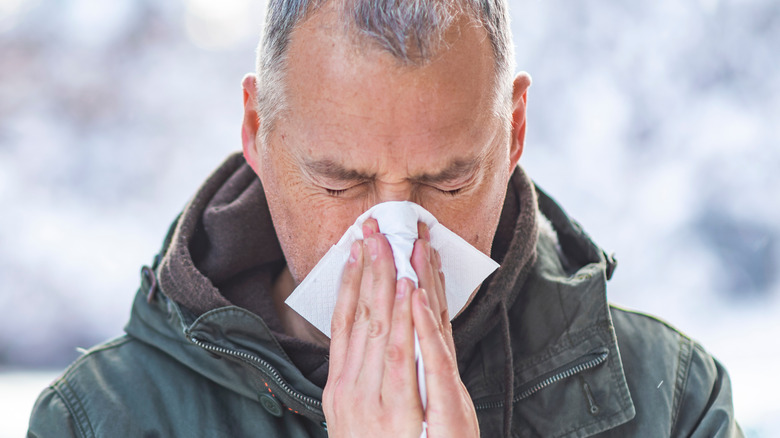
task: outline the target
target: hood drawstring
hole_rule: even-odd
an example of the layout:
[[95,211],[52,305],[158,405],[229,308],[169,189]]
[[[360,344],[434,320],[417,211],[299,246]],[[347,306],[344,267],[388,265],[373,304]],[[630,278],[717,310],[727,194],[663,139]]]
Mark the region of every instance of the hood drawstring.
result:
[[504,434],[506,438],[511,438],[511,431],[513,407],[514,389],[514,376],[513,357],[511,347],[511,339],[508,313],[505,302],[499,302],[500,321],[505,358],[504,375],[505,386],[504,403]]

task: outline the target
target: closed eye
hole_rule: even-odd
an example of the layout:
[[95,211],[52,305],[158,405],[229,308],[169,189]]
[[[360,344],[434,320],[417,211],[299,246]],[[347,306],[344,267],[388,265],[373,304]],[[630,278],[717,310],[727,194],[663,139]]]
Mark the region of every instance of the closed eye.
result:
[[341,195],[347,191],[347,189],[329,189],[325,188],[326,191],[330,196],[337,197]]
[[[334,197],[338,197],[342,195],[349,190],[354,187],[343,189],[333,189],[325,188],[327,195]],[[448,190],[436,188],[438,192],[451,196],[455,196],[461,193],[464,189],[464,187],[460,187],[460,188]]]
[[346,194],[346,192],[349,192],[348,196],[358,195],[361,193],[361,189],[365,187],[365,182],[359,182],[344,188],[332,188],[321,186],[324,189],[328,196],[335,197],[339,197]]

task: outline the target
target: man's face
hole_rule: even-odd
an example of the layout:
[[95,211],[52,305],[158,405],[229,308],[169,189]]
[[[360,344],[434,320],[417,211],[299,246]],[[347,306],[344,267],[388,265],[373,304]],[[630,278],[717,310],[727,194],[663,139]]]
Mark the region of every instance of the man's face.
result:
[[362,212],[383,201],[411,200],[427,209],[444,225],[489,256],[510,174],[523,148],[494,112],[494,61],[491,47],[484,29],[470,24],[456,25],[447,34],[448,48],[440,51],[431,62],[421,67],[400,66],[390,54],[371,47],[356,48],[352,39],[332,30],[337,27],[326,12],[320,11],[294,31],[289,48],[287,75],[287,109],[278,119],[264,146],[256,141],[246,156],[262,180],[276,232],[295,282],[300,282]]

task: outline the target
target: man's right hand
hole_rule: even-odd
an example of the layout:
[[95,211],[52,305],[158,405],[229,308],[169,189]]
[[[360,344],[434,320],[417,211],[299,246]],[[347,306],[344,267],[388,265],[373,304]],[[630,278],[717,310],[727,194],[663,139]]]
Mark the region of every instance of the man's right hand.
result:
[[[332,321],[329,376],[323,395],[323,405],[330,436],[341,437],[357,436],[419,438],[424,417],[429,424],[428,437],[476,437],[479,433],[474,406],[458,374],[444,291],[444,283],[440,259],[430,246],[429,234],[423,224],[412,258],[412,264],[417,274],[421,288],[415,289],[411,280],[405,278],[397,281],[391,247],[379,230],[375,220],[369,218],[363,226],[364,241],[354,242],[342,279],[342,284]],[[420,400],[414,354],[414,331],[416,327],[425,364],[428,404],[426,419]]]

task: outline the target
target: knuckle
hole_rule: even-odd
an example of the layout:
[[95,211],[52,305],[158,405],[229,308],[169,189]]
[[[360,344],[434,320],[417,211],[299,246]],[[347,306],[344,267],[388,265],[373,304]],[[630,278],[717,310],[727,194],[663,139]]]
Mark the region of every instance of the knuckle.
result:
[[392,363],[400,363],[404,361],[406,355],[401,347],[395,344],[389,344],[386,348],[385,353],[385,357],[387,362]]
[[329,381],[323,391],[323,406],[327,412],[333,413],[338,412],[344,400],[343,394],[344,390],[343,385],[340,379],[333,381]]
[[443,321],[445,321],[443,324],[443,330],[446,336],[451,337],[452,337],[452,325],[448,318],[447,319],[447,314],[443,314]]
[[369,319],[370,313],[369,307],[365,301],[361,299],[358,302],[355,315],[353,320],[357,323],[363,322]]
[[336,337],[341,336],[345,334],[348,328],[349,324],[348,319],[344,313],[336,311],[333,314],[331,321],[331,331],[332,337]]
[[369,338],[374,338],[381,337],[385,333],[385,329],[386,325],[381,321],[376,319],[369,320],[368,333]]
[[352,391],[349,390],[341,379],[338,379],[335,383],[331,389],[332,403],[334,410],[345,401]]
[[444,354],[446,359],[441,362],[443,362],[439,368],[442,374],[442,375],[455,377],[456,379],[460,380],[458,368],[454,358],[447,349]]

